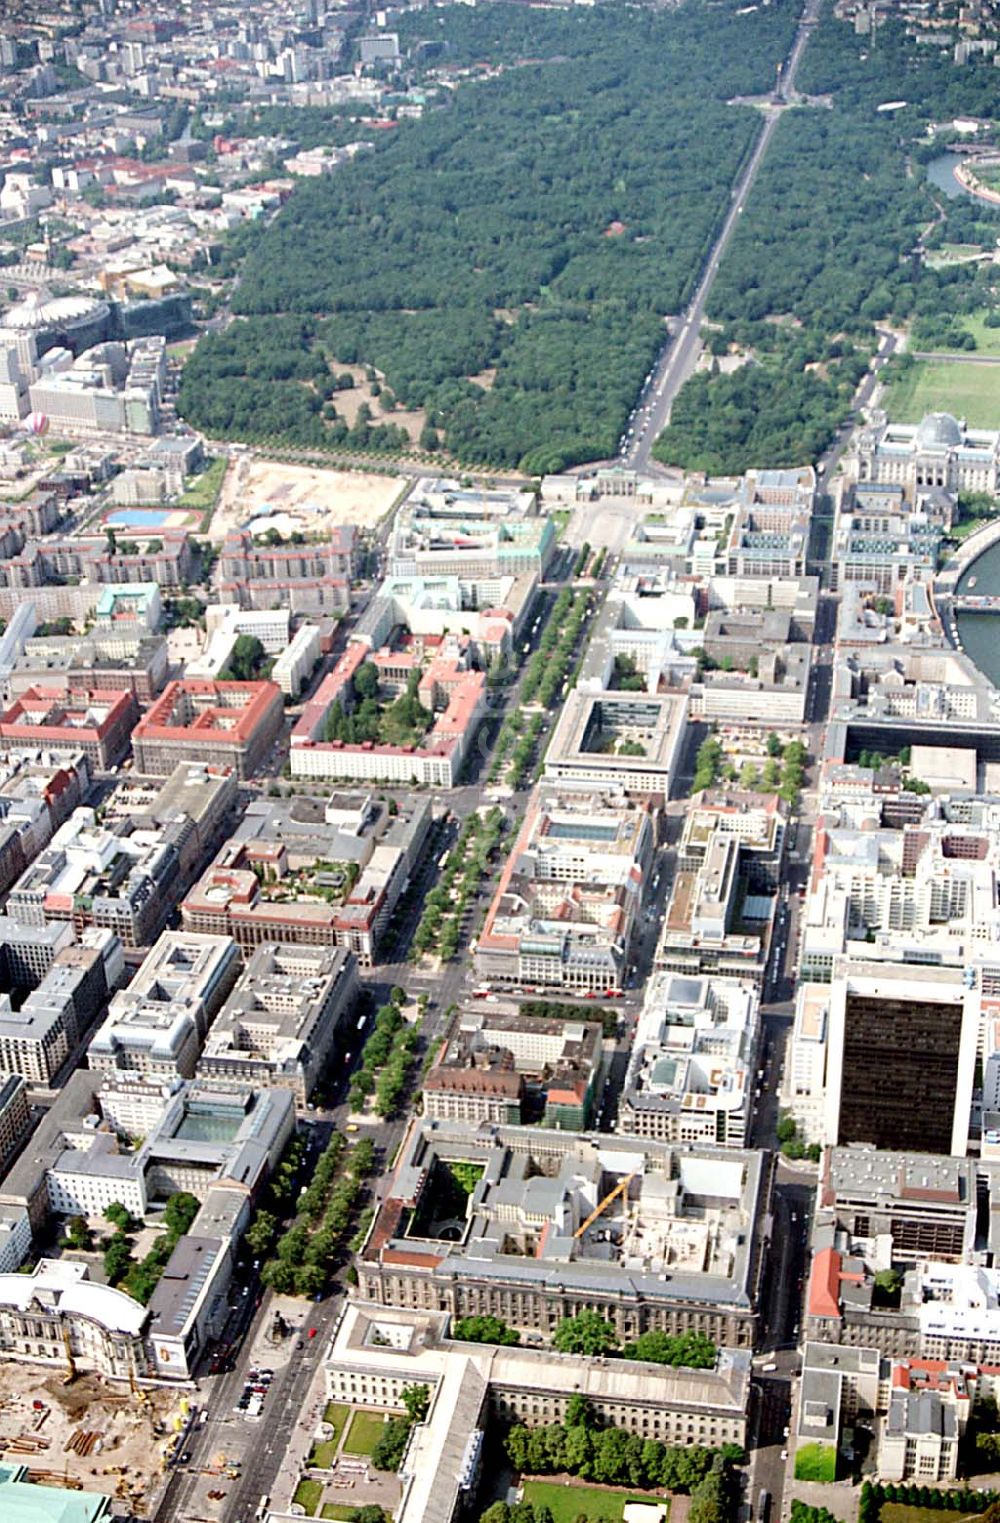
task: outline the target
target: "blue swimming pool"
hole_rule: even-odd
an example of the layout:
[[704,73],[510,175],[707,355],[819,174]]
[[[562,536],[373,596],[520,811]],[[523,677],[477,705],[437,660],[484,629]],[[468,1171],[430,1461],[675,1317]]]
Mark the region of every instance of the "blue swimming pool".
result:
[[113,512],[106,516],[105,523],[111,527],[130,527],[161,528],[168,522],[172,510],[140,509],[124,509]]

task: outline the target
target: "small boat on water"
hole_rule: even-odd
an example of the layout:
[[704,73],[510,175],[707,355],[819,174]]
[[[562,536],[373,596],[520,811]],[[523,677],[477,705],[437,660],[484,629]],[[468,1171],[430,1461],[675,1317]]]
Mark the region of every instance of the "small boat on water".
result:
[[977,576],[972,576],[968,583],[968,588],[971,590],[975,588],[977,581]]

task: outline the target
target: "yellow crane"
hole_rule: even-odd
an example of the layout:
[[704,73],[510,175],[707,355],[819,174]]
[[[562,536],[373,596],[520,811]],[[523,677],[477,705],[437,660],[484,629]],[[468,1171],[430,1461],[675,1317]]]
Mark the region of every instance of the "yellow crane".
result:
[[62,1383],[67,1386],[75,1379],[77,1372],[71,1345],[69,1329],[64,1321],[61,1328],[67,1363],[67,1372]]
[[574,1233],[574,1239],[582,1237],[589,1228],[603,1213],[610,1204],[621,1194],[625,1192],[638,1171],[633,1172],[621,1178],[609,1193],[602,1200]]

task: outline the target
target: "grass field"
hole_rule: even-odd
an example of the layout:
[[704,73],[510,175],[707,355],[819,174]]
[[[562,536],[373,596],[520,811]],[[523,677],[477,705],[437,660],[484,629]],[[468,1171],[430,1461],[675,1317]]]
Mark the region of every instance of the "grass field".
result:
[[385,1414],[360,1410],[356,1410],[352,1416],[343,1447],[346,1454],[370,1456],[383,1430],[385,1419]]
[[328,1503],[323,1505],[320,1514],[321,1519],[334,1520],[334,1523],[349,1523],[357,1508],[338,1504]]
[[[883,1502],[880,1512],[881,1523],[942,1523],[942,1510],[899,1503]],[[949,1520],[954,1519],[956,1523],[962,1523],[962,1519],[968,1519],[978,1515],[947,1512]]]
[[314,1516],[320,1501],[323,1488],[321,1482],[310,1479],[302,1479],[298,1484],[292,1500],[300,1504],[308,1516]]
[[537,1506],[545,1504],[549,1507],[555,1523],[574,1523],[581,1513],[593,1520],[603,1517],[616,1521],[621,1519],[625,1503],[631,1500],[668,1505],[669,1499],[658,1495],[622,1490],[610,1490],[593,1486],[565,1485],[561,1483],[531,1480],[524,1483],[524,1500]]
[[226,472],[228,461],[223,455],[211,460],[204,470],[182,494],[178,500],[178,507],[192,508],[203,513],[210,513],[215,508]]
[[930,268],[935,269],[957,264],[962,264],[984,258],[984,252],[981,246],[976,244],[943,243],[940,248],[928,251],[927,262]]
[[891,420],[900,423],[916,423],[932,411],[947,411],[958,417],[964,417],[970,426],[980,428],[1000,428],[1000,366],[978,366],[974,364],[918,361],[902,375],[894,379],[888,390],[884,405]]
[[1000,357],[1000,328],[985,327],[986,308],[977,312],[961,316],[958,321],[963,329],[974,336],[977,346],[976,352],[985,355]]

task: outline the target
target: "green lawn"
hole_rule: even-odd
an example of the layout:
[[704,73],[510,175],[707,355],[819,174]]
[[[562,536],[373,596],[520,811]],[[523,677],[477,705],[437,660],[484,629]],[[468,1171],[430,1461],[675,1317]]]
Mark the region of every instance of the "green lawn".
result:
[[987,308],[979,311],[961,316],[957,320],[961,327],[975,338],[977,347],[976,352],[985,355],[1000,357],[1000,328],[985,327],[984,319],[987,314]]
[[337,1440],[321,1441],[314,1444],[307,1461],[307,1466],[311,1468],[330,1469],[337,1452]]
[[334,1431],[331,1439],[319,1442],[314,1445],[308,1460],[308,1465],[325,1469],[330,1467],[335,1456],[342,1433],[350,1411],[349,1406],[330,1402],[324,1412],[323,1421],[332,1426]]
[[226,457],[220,456],[211,460],[207,467],[178,498],[177,507],[207,512],[214,511],[228,463]]
[[832,1483],[837,1480],[837,1451],[834,1445],[815,1443],[801,1445],[796,1449],[794,1471],[796,1480]]
[[301,1504],[308,1516],[315,1516],[322,1494],[323,1487],[319,1481],[308,1479],[302,1479],[298,1484],[293,1497],[294,1502]]
[[966,419],[970,426],[981,428],[1000,428],[1000,367],[973,364],[918,361],[903,374],[895,378],[888,389],[885,406],[891,420],[900,423],[917,423],[930,411],[945,411]]
[[338,1504],[328,1503],[323,1505],[320,1514],[320,1518],[333,1520],[337,1523],[350,1523],[357,1508]]
[[602,1516],[614,1520],[621,1520],[624,1505],[629,1501],[639,1501],[669,1505],[669,1497],[624,1490],[610,1490],[593,1486],[567,1485],[561,1483],[531,1480],[524,1483],[524,1500],[538,1506],[544,1504],[550,1508],[555,1523],[573,1523],[581,1513],[594,1520]]
[[323,1422],[333,1427],[334,1431],[334,1440],[338,1439],[343,1429],[349,1415],[350,1409],[347,1405],[329,1402],[326,1407],[323,1414]]
[[345,1454],[370,1456],[383,1430],[386,1414],[360,1410],[354,1410],[343,1446]]

